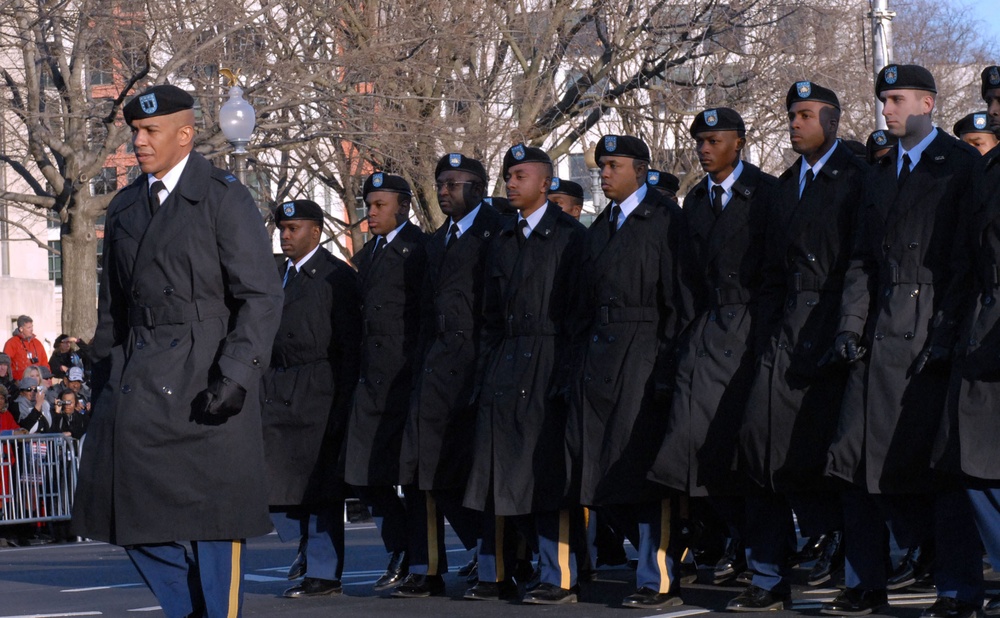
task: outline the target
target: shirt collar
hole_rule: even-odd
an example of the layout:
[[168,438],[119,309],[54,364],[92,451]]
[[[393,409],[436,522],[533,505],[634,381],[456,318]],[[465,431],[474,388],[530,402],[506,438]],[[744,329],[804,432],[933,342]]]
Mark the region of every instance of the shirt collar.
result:
[[901,170],[902,164],[902,159],[904,155],[909,155],[911,163],[910,170],[914,169],[919,162],[923,152],[931,143],[936,138],[938,129],[935,127],[928,135],[910,150],[905,150],[901,142],[899,144],[899,149],[897,161],[897,172]]
[[711,176],[708,176],[708,187],[710,195],[714,186],[718,185],[723,188],[726,198],[730,197],[732,193],[732,188],[745,167],[741,159],[730,175],[720,183],[716,183],[712,181]]
[[166,173],[162,179],[158,179],[151,174],[147,174],[147,180],[149,187],[158,180],[163,183],[168,194],[172,192],[177,185],[189,158],[190,154],[188,154],[177,164]]
[[409,221],[404,221],[404,222],[385,236],[384,240],[386,244],[391,243],[392,241],[400,231]]
[[622,215],[618,221],[618,227],[620,228],[625,219],[634,211],[645,197],[647,192],[647,185],[643,182],[634,193],[629,196],[619,204]]
[[[319,250],[319,244],[308,253],[304,257],[294,264],[297,271],[300,271],[302,267],[308,260],[312,258],[314,254]],[[286,272],[290,269],[293,264],[290,259],[287,269],[286,267]]]
[[545,204],[527,217],[523,217],[519,212],[518,217],[518,221],[526,220],[528,226],[524,236],[530,236],[531,232],[536,228],[547,210],[549,202],[547,200]]
[[801,157],[800,175],[799,182],[802,183],[808,170],[812,169],[814,179],[818,177],[819,173],[823,167],[831,157],[837,147],[837,141],[833,145],[811,168],[808,164],[804,156]]
[[[459,236],[464,235],[468,229],[472,226],[477,215],[480,210],[481,203],[472,210],[466,214],[463,218],[458,221],[452,220],[452,223],[458,226],[459,230]],[[450,230],[450,224],[449,226],[449,232]]]

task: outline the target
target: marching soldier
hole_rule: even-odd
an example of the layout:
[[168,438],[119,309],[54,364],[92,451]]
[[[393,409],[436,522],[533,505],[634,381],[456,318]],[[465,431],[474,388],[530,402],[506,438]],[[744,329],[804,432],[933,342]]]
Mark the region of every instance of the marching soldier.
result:
[[461,505],[472,461],[476,414],[474,395],[483,324],[483,295],[487,249],[505,220],[483,197],[488,179],[483,163],[458,153],[444,154],[435,168],[439,205],[448,218],[426,244],[427,263],[423,294],[420,353],[422,364],[417,373],[417,383],[403,441],[400,482],[405,486],[407,509],[411,524],[409,543],[409,574],[392,596],[421,597],[444,592],[442,574],[448,571],[444,541],[444,516],[469,550],[477,545],[479,514]]
[[347,428],[345,480],[354,487],[360,499],[372,509],[378,523],[384,545],[390,557],[386,572],[373,584],[376,591],[395,588],[407,574],[407,519],[405,507],[394,486],[399,482],[401,442],[409,410],[419,338],[421,289],[424,278],[426,259],[425,246],[428,236],[408,220],[412,193],[407,182],[399,176],[376,172],[364,182],[363,195],[368,211],[368,227],[373,236],[352,258],[358,270],[362,302],[362,346],[360,372]]
[[936,96],[935,80],[927,69],[914,65],[888,65],[878,75],[875,94],[883,101],[888,131],[900,138],[896,149],[880,159],[867,182],[861,206],[857,240],[845,278],[838,332],[833,349],[836,356],[851,366],[836,437],[829,450],[827,474],[852,484],[843,494],[845,524],[846,590],[821,610],[830,615],[860,615],[887,607],[886,523],[902,547],[917,546],[932,528],[938,551],[934,577],[939,599],[921,615],[925,618],[972,618],[982,604],[981,557],[974,534],[972,509],[967,496],[947,476],[930,470],[932,449],[944,408],[955,325],[942,312],[945,288],[955,274],[950,255],[955,244],[958,213],[969,198],[967,194],[978,152],[934,127],[932,119]]
[[851,241],[867,166],[837,140],[841,109],[836,93],[818,84],[806,81],[793,84],[786,97],[791,145],[801,158],[778,178],[773,201],[767,205],[766,247],[755,329],[761,355],[740,432],[740,466],[762,490],[747,496],[746,542],[749,567],[754,571],[753,584],[728,604],[727,609],[743,612],[790,608],[788,529],[793,529],[792,508],[796,511],[802,536],[814,537],[828,534],[823,555],[807,581],[814,586],[829,580],[841,560],[839,537],[843,527],[839,496],[824,474],[826,454],[836,429],[847,372],[841,365],[820,366],[821,357],[830,348],[837,333],[841,293],[851,247]]
[[871,133],[867,139],[866,144],[866,160],[870,165],[874,165],[877,161],[890,152],[895,147],[898,142],[898,137],[884,130],[880,129]]
[[558,178],[553,178],[548,194],[549,201],[556,204],[565,212],[578,221],[581,215],[584,197],[584,191],[582,186],[575,182]]
[[987,111],[969,114],[956,123],[953,128],[953,132],[959,139],[972,146],[983,156],[996,147],[1000,141],[989,122],[989,115]]
[[683,211],[648,189],[646,178],[650,158],[648,146],[636,137],[607,135],[599,141],[596,153],[601,172],[602,190],[612,201],[589,228],[581,269],[583,297],[590,322],[585,341],[581,369],[574,381],[569,437],[574,466],[573,488],[580,493],[580,504],[599,507],[624,530],[638,530],[639,537],[632,540],[639,551],[636,592],[623,600],[624,607],[650,609],[682,604],[676,583],[679,548],[671,533],[677,501],[665,498],[663,488],[645,479],[653,457],[664,436],[676,337],[690,309],[680,281],[679,244],[683,234]]
[[346,421],[358,375],[361,323],[357,276],[352,268],[319,245],[323,222],[323,210],[311,200],[294,200],[279,205],[274,212],[283,254],[277,265],[285,288],[281,323],[272,348],[271,364],[263,379],[261,395],[264,443],[272,521],[282,541],[300,540],[304,550],[298,559],[305,578],[301,583],[285,591],[284,597],[297,598],[341,593],[344,546],[343,510],[344,506],[343,471],[338,470]]
[[665,172],[651,169],[647,173],[646,183],[652,188],[659,192],[665,198],[675,204],[678,203],[677,196],[680,186],[679,180],[675,175]]

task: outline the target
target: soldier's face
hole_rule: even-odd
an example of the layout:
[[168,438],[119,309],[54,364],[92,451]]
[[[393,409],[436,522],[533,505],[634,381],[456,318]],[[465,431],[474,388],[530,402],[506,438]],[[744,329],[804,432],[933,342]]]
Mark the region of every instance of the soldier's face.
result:
[[610,199],[619,203],[634,193],[645,180],[646,169],[644,165],[636,166],[634,158],[626,157],[605,155],[600,157],[598,164],[600,171],[601,187],[604,194]]
[[548,164],[537,162],[528,162],[515,165],[509,168],[505,177],[505,186],[508,198],[512,207],[520,211],[527,210],[538,207],[546,201],[548,188],[551,181],[551,168]]
[[386,191],[371,191],[365,199],[368,212],[368,224],[370,232],[377,235],[386,235],[404,222],[408,213],[408,204],[404,207],[405,196],[399,193]]
[[283,220],[278,225],[280,236],[280,243],[283,254],[296,263],[316,247],[319,242],[321,229],[317,222],[305,220]]
[[827,136],[831,131],[831,113],[834,109],[826,104],[814,101],[800,101],[793,104],[788,111],[789,133],[792,147],[795,152],[807,156],[818,152],[826,142]]
[[934,109],[934,98],[932,94],[926,91],[903,89],[889,90],[881,92],[884,99],[883,115],[886,121],[888,132],[897,137],[905,137],[917,129],[916,121],[922,116],[929,115]]
[[482,189],[481,180],[473,174],[460,170],[445,170],[436,178],[436,188],[439,205],[443,213],[456,221],[460,220],[482,200]]
[[986,101],[990,127],[993,129],[1000,129],[1000,88],[995,88],[986,91],[984,98],[985,103]]
[[990,133],[967,133],[961,136],[961,140],[977,149],[981,155],[984,155],[994,148],[1000,142],[994,134]]
[[740,157],[740,153],[745,143],[744,139],[738,136],[736,131],[727,130],[725,131],[713,131],[703,132],[695,135],[696,151],[702,169],[708,174],[717,175],[723,174],[728,175],[737,165]]
[[187,110],[179,112],[150,118],[133,120],[131,125],[134,150],[139,166],[144,173],[153,175],[157,178],[161,178],[190,152],[194,133],[193,124],[193,112]]
[[577,219],[579,219],[582,209],[582,205],[575,203],[575,199],[568,195],[564,194],[549,194],[547,199],[557,205],[566,213]]

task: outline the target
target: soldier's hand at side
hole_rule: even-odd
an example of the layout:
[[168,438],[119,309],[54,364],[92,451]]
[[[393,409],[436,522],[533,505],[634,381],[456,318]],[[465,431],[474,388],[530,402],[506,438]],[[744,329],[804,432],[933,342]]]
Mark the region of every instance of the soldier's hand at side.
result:
[[225,376],[212,380],[205,391],[199,395],[200,405],[200,411],[205,414],[224,418],[238,414],[242,410],[247,392],[241,385]]
[[912,371],[912,375],[917,375],[926,369],[941,365],[950,359],[950,350],[944,346],[927,344],[915,360]]
[[860,345],[860,335],[851,331],[841,331],[836,337],[832,347],[820,360],[817,365],[821,368],[835,361],[841,361],[849,363],[853,363],[863,357],[867,352],[866,348]]

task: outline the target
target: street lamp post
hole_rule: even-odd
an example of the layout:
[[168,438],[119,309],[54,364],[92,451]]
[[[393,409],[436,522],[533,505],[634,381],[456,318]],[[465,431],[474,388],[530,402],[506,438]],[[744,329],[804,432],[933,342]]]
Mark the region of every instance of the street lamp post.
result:
[[[888,0],[870,0],[871,11],[868,16],[871,20],[873,51],[873,72],[876,80],[880,70],[892,62],[892,40],[891,21],[897,14],[888,9]],[[876,96],[875,105],[875,120],[877,129],[885,129],[887,125],[882,115],[883,103]]]
[[246,185],[246,158],[248,153],[246,147],[249,142],[255,127],[255,112],[251,104],[244,99],[242,89],[234,80],[228,92],[228,99],[220,109],[219,120],[220,127],[226,138],[234,148],[233,153],[235,161],[235,175],[242,184]]
[[591,145],[584,150],[584,162],[590,174],[591,180],[591,189],[594,215],[598,214],[602,206],[606,200],[601,189],[600,172],[598,164],[596,160],[596,145]]

